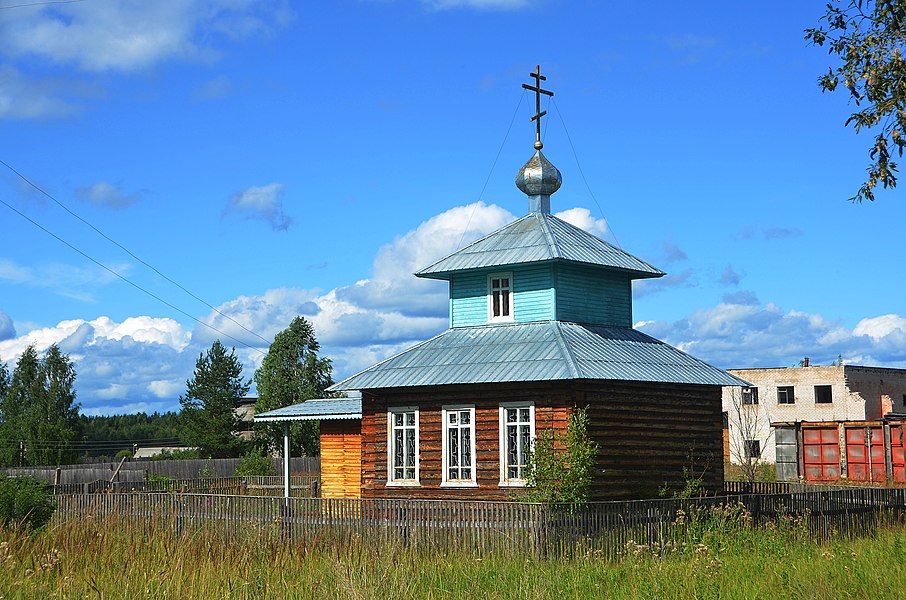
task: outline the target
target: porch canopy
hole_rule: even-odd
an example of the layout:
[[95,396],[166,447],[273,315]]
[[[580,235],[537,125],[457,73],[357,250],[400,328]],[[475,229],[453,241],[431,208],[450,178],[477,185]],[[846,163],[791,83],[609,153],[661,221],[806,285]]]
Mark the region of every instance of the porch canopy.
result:
[[287,500],[290,496],[290,422],[294,421],[325,420],[343,420],[362,419],[361,396],[349,394],[352,397],[310,399],[301,403],[257,414],[253,417],[254,422],[269,423],[284,422],[284,494]]

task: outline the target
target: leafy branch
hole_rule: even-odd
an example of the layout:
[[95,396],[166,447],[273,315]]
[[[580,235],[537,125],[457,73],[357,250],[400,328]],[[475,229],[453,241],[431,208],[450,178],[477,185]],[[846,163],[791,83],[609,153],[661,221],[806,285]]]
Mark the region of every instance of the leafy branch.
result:
[[906,3],[901,0],[850,0],[848,5],[841,7],[829,2],[817,28],[805,29],[805,39],[816,46],[827,47],[829,54],[838,56],[843,64],[818,78],[818,84],[823,92],[834,92],[841,84],[848,90],[850,99],[859,109],[851,114],[844,124],[859,133],[864,129],[876,131],[875,138],[869,149],[870,164],[867,168],[867,178],[851,200],[861,202],[865,200],[874,201],[874,190],[879,184],[884,188],[896,188],[898,165],[893,159],[892,152],[901,157],[906,146],[906,61],[903,56],[906,39]]

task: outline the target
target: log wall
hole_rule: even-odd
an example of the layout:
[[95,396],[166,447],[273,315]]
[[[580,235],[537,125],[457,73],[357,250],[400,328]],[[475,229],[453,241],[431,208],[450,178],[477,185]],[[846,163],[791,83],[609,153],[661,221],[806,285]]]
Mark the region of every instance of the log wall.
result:
[[357,498],[361,496],[361,421],[348,420],[321,420],[320,425],[321,471],[321,496],[325,498]]
[[662,488],[670,496],[684,489],[688,480],[698,479],[703,490],[715,493],[723,487],[723,424],[720,386],[710,386],[620,382],[594,383],[579,386],[582,406],[588,407],[590,437],[599,443],[599,465],[591,496],[597,499],[649,498],[658,496]]
[[[542,426],[564,428],[572,405],[570,393],[547,385],[517,388],[493,386],[447,386],[435,388],[383,390],[379,394],[363,394],[363,412],[362,493],[364,497],[508,499],[519,492],[519,488],[500,488],[499,419],[500,402],[531,401],[535,403],[536,429]],[[442,488],[442,407],[448,405],[475,405],[475,465],[478,488]],[[419,406],[419,451],[420,487],[386,487],[388,471],[387,420],[388,407]]]
[[[534,401],[536,433],[546,429],[564,430],[573,407],[588,407],[591,437],[601,446],[592,493],[594,499],[655,497],[664,486],[670,494],[683,489],[686,477],[700,478],[703,489],[717,491],[723,483],[721,391],[719,387],[644,383],[575,381],[532,384],[506,384],[386,390],[365,393],[363,399],[362,442],[362,493],[363,497],[508,499],[518,497],[519,489],[500,488],[499,407],[503,402]],[[475,405],[477,488],[441,488],[442,407],[446,405]],[[419,451],[420,487],[387,487],[387,408],[413,406],[419,407]]]

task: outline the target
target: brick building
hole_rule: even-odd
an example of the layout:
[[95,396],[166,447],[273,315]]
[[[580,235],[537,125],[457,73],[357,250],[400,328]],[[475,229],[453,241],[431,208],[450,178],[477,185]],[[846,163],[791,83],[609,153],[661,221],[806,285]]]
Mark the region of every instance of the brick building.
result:
[[906,412],[906,369],[845,365],[841,366],[810,366],[783,368],[734,369],[727,371],[751,383],[751,388],[725,387],[722,393],[723,406],[728,426],[728,444],[724,447],[733,463],[741,463],[748,454],[758,453],[764,462],[776,462],[774,423],[869,421],[882,419],[886,414]]

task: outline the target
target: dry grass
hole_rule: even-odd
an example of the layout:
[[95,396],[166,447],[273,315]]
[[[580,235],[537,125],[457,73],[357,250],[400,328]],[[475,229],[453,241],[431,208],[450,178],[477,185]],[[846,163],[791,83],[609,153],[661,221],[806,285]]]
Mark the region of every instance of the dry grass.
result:
[[137,527],[121,521],[88,519],[51,528],[35,535],[13,532],[0,533],[0,597],[5,598],[355,598],[557,598],[833,598],[902,597],[906,586],[906,528],[887,528],[872,537],[820,545],[804,540],[796,529],[699,529],[681,545],[656,552],[645,546],[629,544],[618,560],[606,560],[592,553],[580,557],[541,561],[526,556],[477,558],[464,553],[418,553],[396,546],[337,548],[325,546],[312,550],[286,543],[265,530],[241,540],[226,540],[215,530],[198,530],[177,535],[165,525]]

